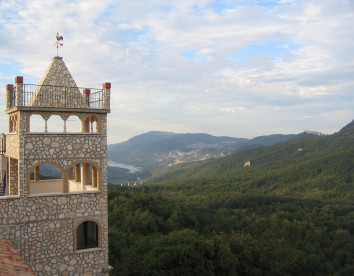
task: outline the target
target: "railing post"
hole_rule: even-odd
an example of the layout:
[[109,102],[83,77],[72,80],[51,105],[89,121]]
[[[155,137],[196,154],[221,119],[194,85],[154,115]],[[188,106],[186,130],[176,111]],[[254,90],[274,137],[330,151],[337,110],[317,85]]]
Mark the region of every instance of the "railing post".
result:
[[16,88],[16,106],[23,106],[23,78],[22,76],[18,76],[15,78]]
[[102,108],[106,109],[110,109],[110,95],[111,83],[107,82],[103,84],[103,104]]
[[85,89],[83,90],[84,102],[86,103],[87,107],[90,107],[90,89]]
[[11,104],[11,94],[14,87],[15,86],[11,84],[7,84],[9,85],[6,85],[6,109],[8,109],[12,107]]

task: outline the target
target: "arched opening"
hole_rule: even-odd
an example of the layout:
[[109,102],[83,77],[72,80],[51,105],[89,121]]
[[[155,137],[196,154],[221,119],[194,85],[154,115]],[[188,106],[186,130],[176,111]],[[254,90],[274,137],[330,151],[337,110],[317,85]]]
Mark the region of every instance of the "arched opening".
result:
[[11,133],[13,133],[17,132],[17,124],[18,118],[17,114],[11,114],[9,117],[9,132]]
[[68,171],[68,192],[89,191],[98,191],[100,188],[100,169],[96,166],[90,163],[86,162],[81,162],[72,166]]
[[63,184],[62,173],[59,167],[51,164],[42,164],[34,167],[29,173],[29,183],[30,187],[29,190],[29,194],[34,195],[32,194],[37,194],[54,193],[63,192]]
[[99,133],[100,131],[100,126],[98,116],[94,115],[88,115],[84,122],[84,132],[89,133]]
[[72,115],[68,117],[66,121],[66,132],[67,132],[71,133],[76,132],[76,133],[81,132],[81,122],[80,118],[76,115]]
[[77,228],[76,229],[76,250],[79,250],[93,248],[99,247],[99,227],[97,223],[94,221],[88,220],[79,224]]
[[49,119],[47,121],[47,131],[50,132],[64,132],[64,121],[61,116],[57,115],[51,115]]
[[30,117],[29,132],[45,132],[45,121],[41,115],[37,114],[32,114]]

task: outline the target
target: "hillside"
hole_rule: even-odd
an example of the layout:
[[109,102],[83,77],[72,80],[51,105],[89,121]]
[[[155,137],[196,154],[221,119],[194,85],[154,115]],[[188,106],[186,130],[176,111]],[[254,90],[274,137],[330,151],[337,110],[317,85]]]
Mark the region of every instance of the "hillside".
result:
[[218,137],[206,134],[182,134],[167,132],[152,131],[134,137],[125,142],[108,146],[108,159],[116,162],[120,162],[129,164],[147,169],[155,168],[165,166],[185,159],[192,161],[202,158],[203,154],[210,153],[211,157],[216,156],[221,153],[220,149],[225,149],[228,145],[235,144],[245,141],[247,139],[227,137]]
[[[131,187],[109,186],[110,263],[115,267],[113,275],[299,275],[354,275],[354,121],[333,135],[287,141],[274,145],[241,151],[220,159],[197,164],[184,163],[155,173],[150,183]],[[251,167],[244,167],[245,161],[250,161]]]
[[[327,136],[322,136],[312,139],[307,138],[289,141],[269,146],[241,151],[220,159],[193,166],[184,165],[161,169],[154,172],[150,182],[155,183],[170,182],[172,186],[178,183],[186,182],[191,184],[185,184],[184,192],[187,193],[187,189],[196,190],[199,183],[203,183],[203,190],[215,191],[229,189],[247,190],[262,193],[296,195],[318,193],[325,190],[328,197],[331,191],[334,197],[338,190],[343,191],[348,188],[346,184],[354,182],[354,123],[352,122],[337,133]],[[249,160],[251,167],[243,167]]]
[[109,167],[108,172],[109,181],[132,180],[149,175],[151,170],[168,166],[190,162],[199,162],[207,160],[222,158],[235,152],[250,148],[254,148],[271,145],[289,140],[295,140],[304,137],[312,138],[319,136],[309,133],[304,133],[296,135],[292,134],[287,135],[277,134],[266,136],[261,136],[251,139],[227,137],[218,137],[207,134],[194,134],[188,133],[184,134],[168,132],[151,131],[134,137],[125,142],[108,146],[108,160],[111,162],[122,163],[132,165],[140,169],[138,173],[131,173],[118,168]]

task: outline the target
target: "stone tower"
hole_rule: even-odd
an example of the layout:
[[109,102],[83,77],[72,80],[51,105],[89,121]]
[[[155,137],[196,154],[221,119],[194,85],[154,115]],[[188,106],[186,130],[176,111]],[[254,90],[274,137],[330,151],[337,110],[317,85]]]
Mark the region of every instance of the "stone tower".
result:
[[0,135],[1,172],[0,189],[0,237],[11,241],[35,275],[107,275],[111,268],[108,263],[108,232],[106,155],[107,157],[107,115],[110,111],[110,83],[104,83],[102,89],[84,89],[77,86],[61,57],[54,57],[39,85],[23,84],[23,77],[16,77],[15,86],[10,84],[6,86],[6,112],[9,116],[9,133]]

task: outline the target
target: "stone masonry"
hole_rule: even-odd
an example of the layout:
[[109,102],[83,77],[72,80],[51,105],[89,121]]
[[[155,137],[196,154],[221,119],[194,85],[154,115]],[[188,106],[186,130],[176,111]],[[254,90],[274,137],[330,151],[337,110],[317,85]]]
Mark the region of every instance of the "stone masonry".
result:
[[[6,150],[2,158],[6,159],[6,166],[0,169],[6,170],[9,190],[5,196],[0,196],[0,238],[10,240],[35,275],[108,275],[111,268],[108,263],[108,223],[107,200],[107,115],[110,111],[110,83],[104,83],[102,91],[102,108],[89,108],[89,89],[82,95],[61,57],[55,57],[35,91],[28,102],[22,101],[27,95],[22,76],[15,79],[16,84],[7,86],[7,113],[10,119],[9,134],[5,134]],[[30,120],[33,114],[42,116],[45,123],[53,115],[58,115],[64,120],[74,114],[81,122],[81,129],[76,133],[66,133],[65,129],[60,133],[52,133],[45,131],[38,133],[31,132]],[[77,250],[77,228],[85,221],[94,222],[97,226],[97,246],[85,249]],[[52,185],[60,184],[54,192],[45,192],[44,181],[31,178],[31,172],[38,173],[41,164],[55,165],[61,172],[61,180],[52,181]],[[69,191],[69,181],[76,183],[81,190]],[[92,132],[88,126],[94,122],[97,126],[97,132]],[[54,94],[50,91],[59,86],[69,88],[56,90]],[[33,192],[35,184],[37,190],[43,188],[43,192]],[[57,98],[52,101],[47,101],[50,95]],[[90,173],[88,169],[92,170],[92,184],[90,184]],[[15,105],[13,98],[16,93]],[[83,188],[90,186],[90,190]]]

